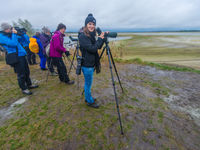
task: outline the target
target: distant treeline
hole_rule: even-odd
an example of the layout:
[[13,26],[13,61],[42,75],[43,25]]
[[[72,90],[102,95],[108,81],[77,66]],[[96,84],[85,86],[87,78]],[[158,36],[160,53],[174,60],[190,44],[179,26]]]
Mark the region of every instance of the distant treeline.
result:
[[17,22],[13,21],[13,23],[12,21],[13,27],[17,27],[24,28],[27,30],[27,34],[30,36],[34,36],[32,35],[36,32],[35,31],[31,23],[29,23],[31,22],[26,19],[22,20],[23,19],[18,19],[18,21]]

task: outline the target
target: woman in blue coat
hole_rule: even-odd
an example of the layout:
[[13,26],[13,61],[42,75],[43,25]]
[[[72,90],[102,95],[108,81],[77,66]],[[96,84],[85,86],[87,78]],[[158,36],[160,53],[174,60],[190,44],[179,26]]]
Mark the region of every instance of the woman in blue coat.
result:
[[29,67],[27,61],[25,57],[26,56],[26,52],[25,50],[18,41],[17,32],[14,28],[12,30],[10,25],[6,23],[2,23],[1,25],[0,38],[0,44],[6,49],[7,53],[7,54],[16,53],[16,52],[18,48],[18,63],[17,63],[12,66],[16,72],[19,86],[24,94],[29,95],[33,94],[32,93],[32,92],[28,90],[30,89],[39,87],[36,85],[32,85],[31,79],[30,78],[30,74]]

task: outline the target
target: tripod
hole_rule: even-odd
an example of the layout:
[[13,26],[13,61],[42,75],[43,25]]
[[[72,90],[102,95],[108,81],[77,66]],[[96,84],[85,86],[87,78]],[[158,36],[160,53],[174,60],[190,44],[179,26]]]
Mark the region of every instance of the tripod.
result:
[[[69,37],[73,42],[77,42],[76,45],[76,49],[75,49],[71,63],[68,74],[70,74],[72,67],[73,66],[74,66],[74,61],[76,56],[76,59],[79,55],[79,51],[80,47],[79,44],[78,39],[72,38],[71,36]],[[76,68],[76,67],[73,68],[77,69]]]
[[[109,43],[109,42],[106,37],[105,44],[106,44],[104,48],[103,49],[102,54],[101,52],[100,59],[101,59],[105,50],[106,50],[106,53],[108,57],[109,65],[111,76],[113,88],[113,90],[115,97],[117,111],[120,125],[121,132],[122,136],[124,134],[123,129],[121,118],[120,112],[119,109],[119,101],[118,101],[116,89],[115,84],[113,73],[112,68],[113,65],[116,74],[117,76],[118,81],[120,85],[122,91],[124,94],[124,92],[119,76],[117,70],[112,54],[110,50]],[[83,89],[82,96],[84,92],[84,91]]]
[[118,101],[116,89],[115,84],[113,73],[112,68],[112,64],[113,66],[118,79],[118,81],[120,85],[122,92],[124,92],[123,88],[121,84],[121,83],[117,70],[114,60],[112,56],[112,54],[110,50],[109,43],[109,42],[106,37],[105,47],[104,47],[102,52],[100,56],[100,60],[102,56],[105,50],[106,50],[106,53],[108,57],[109,65],[111,76],[113,88],[113,90],[115,97],[117,111],[120,125],[121,132],[122,136],[124,134],[123,129],[121,118],[120,112],[119,109],[119,101]]

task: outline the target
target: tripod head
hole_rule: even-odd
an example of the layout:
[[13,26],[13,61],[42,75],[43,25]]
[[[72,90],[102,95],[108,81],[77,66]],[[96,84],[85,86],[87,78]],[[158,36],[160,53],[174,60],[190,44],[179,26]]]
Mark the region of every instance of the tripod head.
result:
[[78,39],[74,38],[71,36],[69,36],[70,40],[74,42],[78,42]]

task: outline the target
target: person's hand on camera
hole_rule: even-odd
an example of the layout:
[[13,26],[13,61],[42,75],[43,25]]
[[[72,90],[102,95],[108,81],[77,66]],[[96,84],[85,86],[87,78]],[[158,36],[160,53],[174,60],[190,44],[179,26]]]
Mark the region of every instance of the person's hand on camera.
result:
[[12,33],[13,33],[17,34],[17,30],[16,32],[15,28],[12,28]]
[[65,54],[67,57],[71,55],[68,50],[67,52],[66,50]]
[[101,36],[97,36],[100,37],[102,39],[104,39],[104,32],[103,32],[99,35]]

